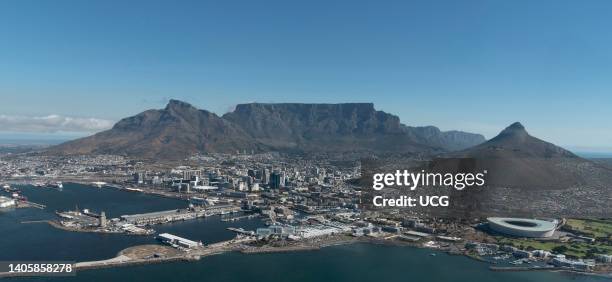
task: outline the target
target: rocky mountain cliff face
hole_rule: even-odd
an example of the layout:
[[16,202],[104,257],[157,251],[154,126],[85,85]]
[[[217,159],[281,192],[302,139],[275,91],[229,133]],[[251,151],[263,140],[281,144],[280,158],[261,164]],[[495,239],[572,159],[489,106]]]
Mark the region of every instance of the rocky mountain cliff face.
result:
[[272,145],[278,148],[304,148],[324,150],[359,150],[366,149],[374,151],[438,151],[446,151],[463,149],[486,141],[482,135],[462,132],[458,131],[442,132],[437,128],[432,126],[424,127],[409,127],[402,124],[397,116],[380,111],[375,111],[373,103],[321,104],[266,104],[255,103],[238,105],[233,112],[226,114],[222,117],[239,125],[252,136],[261,142]]
[[237,150],[306,152],[313,151],[347,152],[358,151],[385,152],[441,152],[462,149],[486,141],[482,135],[461,132],[457,131],[443,132],[434,127],[409,127],[401,124],[398,117],[381,111],[376,111],[372,103],[320,104],[299,104],[295,103],[275,104],[265,104],[255,103],[238,105],[235,110],[220,117],[205,110],[199,110],[183,101],[171,100],[165,109],[147,111],[120,121],[111,129],[88,137],[68,142],[51,148],[49,152],[65,154],[108,153],[155,158],[181,158],[197,152],[236,152]]
[[441,131],[436,127],[432,126],[416,127],[403,126],[405,132],[421,143],[429,144],[436,147],[443,148],[448,151],[455,151],[465,149],[484,142],[485,140],[483,136],[479,134],[475,134],[458,131]]

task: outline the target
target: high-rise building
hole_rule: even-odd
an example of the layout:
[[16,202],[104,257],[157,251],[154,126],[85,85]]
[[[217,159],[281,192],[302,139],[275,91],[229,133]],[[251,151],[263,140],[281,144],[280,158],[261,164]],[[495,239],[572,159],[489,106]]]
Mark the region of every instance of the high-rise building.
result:
[[145,173],[143,172],[138,172],[133,174],[134,179],[134,183],[139,184],[143,184],[145,181]]
[[103,210],[100,214],[99,223],[100,227],[105,228],[107,225],[107,219],[104,211]]
[[286,186],[286,173],[283,171],[281,171],[280,174],[280,186],[282,187]]
[[154,176],[152,179],[152,184],[154,185],[158,185],[162,184],[162,179],[158,176]]
[[264,185],[269,183],[270,179],[270,173],[269,169],[265,168],[263,168],[261,172],[261,183],[264,184]]
[[270,183],[270,188],[274,189],[278,189],[285,186],[285,176],[284,172],[282,172],[275,170],[270,176],[270,180],[269,185]]
[[200,170],[187,170],[183,171],[183,179],[187,180],[191,180],[193,176],[201,177],[202,175],[202,171]]
[[239,191],[247,191],[248,189],[248,184],[243,181],[239,181],[237,189]]

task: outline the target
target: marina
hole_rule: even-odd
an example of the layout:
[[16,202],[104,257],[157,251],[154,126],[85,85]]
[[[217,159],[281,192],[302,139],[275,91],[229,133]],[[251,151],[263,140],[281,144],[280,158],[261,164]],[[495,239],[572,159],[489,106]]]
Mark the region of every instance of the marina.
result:
[[256,218],[260,216],[259,214],[248,214],[250,215],[246,215],[231,217],[224,217],[220,220],[227,222],[238,221],[244,219],[251,219]]
[[242,229],[244,228],[239,228],[229,227],[226,229],[234,232],[238,234],[246,235],[251,236],[255,235],[255,232],[253,231],[249,231]]
[[14,207],[19,208],[31,208],[44,209],[46,206],[43,204],[28,201],[28,198],[22,195],[20,190],[16,188],[12,187],[8,184],[4,184],[2,187],[2,191],[11,196],[6,196],[0,195],[0,208],[10,208]]

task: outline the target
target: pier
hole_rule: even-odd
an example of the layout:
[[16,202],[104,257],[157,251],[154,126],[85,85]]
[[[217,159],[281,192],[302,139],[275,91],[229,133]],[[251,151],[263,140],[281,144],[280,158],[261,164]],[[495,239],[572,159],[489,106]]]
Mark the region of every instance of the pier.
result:
[[221,221],[226,222],[231,222],[240,220],[245,219],[250,219],[259,217],[259,214],[249,214],[251,215],[247,215],[232,217],[222,218]]
[[19,204],[23,205],[23,207],[31,207],[41,209],[45,209],[46,207],[46,205],[41,204],[28,201],[19,201]]
[[251,236],[255,235],[255,232],[253,231],[249,231],[245,230],[242,228],[240,228],[228,227],[227,230],[232,231],[238,234],[247,235]]
[[550,266],[490,266],[489,269],[493,271],[533,271],[552,270],[573,270],[570,268],[566,268]]

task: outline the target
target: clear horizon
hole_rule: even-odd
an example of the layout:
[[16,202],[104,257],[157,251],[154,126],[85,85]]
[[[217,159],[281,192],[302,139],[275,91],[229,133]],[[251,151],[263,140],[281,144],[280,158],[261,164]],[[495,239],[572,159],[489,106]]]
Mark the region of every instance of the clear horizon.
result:
[[205,1],[111,1],[87,2],[65,1],[4,1],[0,3],[0,35],[7,44],[0,45],[0,139],[40,138],[49,139],[84,136],[107,128],[120,119],[153,108],[163,108],[170,97],[222,115],[241,102],[293,102],[316,103],[373,102],[377,109],[399,116],[402,123],[411,126],[433,125],[443,130],[458,130],[482,134],[489,139],[516,120],[522,122],[531,135],[574,151],[589,152],[612,152],[612,121],[609,110],[612,100],[609,78],[612,73],[612,37],[606,32],[612,21],[607,12],[612,6],[609,1],[537,1],[494,2],[490,1],[386,1],[377,3],[362,1],[310,1],[302,3],[235,1],[231,2]]

